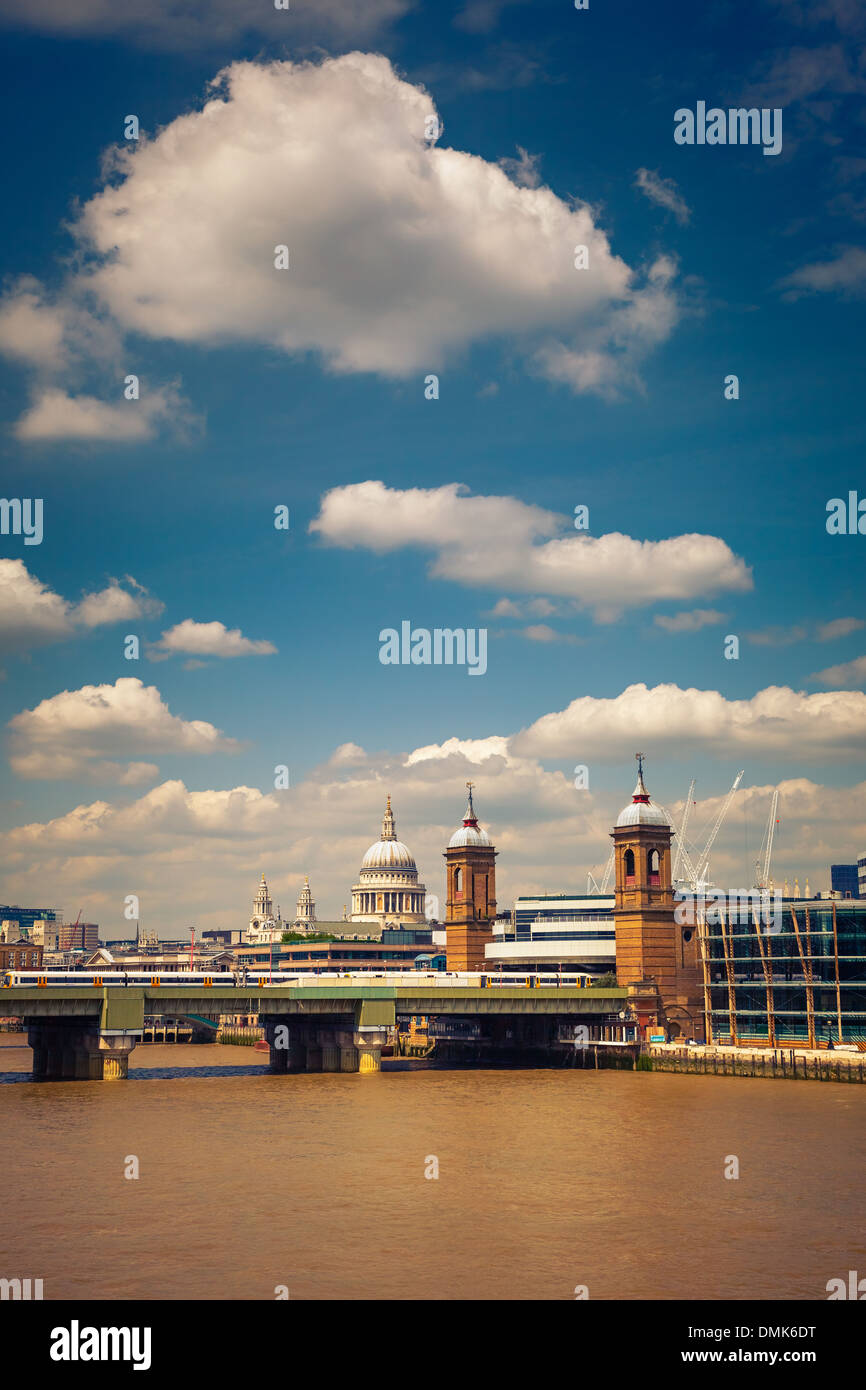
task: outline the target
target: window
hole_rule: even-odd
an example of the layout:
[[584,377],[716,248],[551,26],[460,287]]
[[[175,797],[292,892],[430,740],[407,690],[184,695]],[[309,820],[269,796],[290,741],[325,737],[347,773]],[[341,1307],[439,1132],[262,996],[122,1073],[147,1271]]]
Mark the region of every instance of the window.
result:
[[652,849],[647,852],[647,862],[648,880],[651,886],[658,886],[660,883],[660,863],[659,854],[657,849]]
[[459,894],[462,890],[463,884],[463,873],[462,869],[459,865],[455,870],[454,877],[454,886],[455,894]]
[[633,884],[635,875],[635,862],[633,850],[629,848],[625,851],[624,860],[624,864],[625,880],[626,884]]

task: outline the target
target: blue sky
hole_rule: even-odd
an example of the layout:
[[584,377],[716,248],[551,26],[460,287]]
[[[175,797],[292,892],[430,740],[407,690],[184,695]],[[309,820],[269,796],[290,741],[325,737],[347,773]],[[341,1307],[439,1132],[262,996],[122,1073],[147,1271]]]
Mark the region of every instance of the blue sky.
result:
[[[500,848],[500,894],[582,886],[586,868],[604,859],[606,825],[631,790],[634,749],[646,749],[651,791],[673,808],[695,774],[703,798],[720,797],[742,766],[745,791],[714,871],[739,882],[754,856],[772,785],[785,784],[777,870],[824,885],[827,862],[863,853],[864,537],[826,534],[826,501],[866,487],[863,466],[863,70],[855,9],[838,0],[803,15],[795,4],[656,6],[623,12],[607,4],[380,5],[384,23],[359,31],[350,7],[331,3],[327,29],[302,5],[244,35],[219,4],[183,33],[159,3],[146,33],[97,5],[21,7],[3,2],[6,220],[0,321],[3,496],[44,498],[46,535],[40,547],[3,535],[1,554],[71,606],[85,594],[122,590],[130,614],[88,625],[67,611],[40,640],[19,631],[20,571],[8,590],[0,715],[8,726],[3,900],[80,903],[114,935],[124,893],[140,891],[165,930],[242,920],[261,868],[287,907],[308,871],[323,913],[338,912],[391,790],[400,826],[434,892],[443,834],[460,818],[463,780],[479,783],[478,810]],[[637,578],[624,599],[613,562],[608,599],[524,584],[525,557],[504,523],[563,518],[528,548],[576,536],[569,519],[578,503],[590,506],[590,535],[653,543],[691,535],[714,538],[741,580],[715,585],[698,562],[682,597],[641,598],[667,562],[665,551],[634,553]],[[380,665],[378,632],[405,619],[417,627],[488,628],[488,672]],[[673,111],[697,103],[782,108],[784,148],[676,146]],[[422,542],[399,544],[365,523],[310,532],[326,498],[375,479],[385,484],[386,511],[406,493]],[[278,649],[267,655],[146,655],[147,645],[188,621],[218,624]],[[260,298],[249,237],[261,217],[263,246],[278,222],[292,247],[291,282],[277,314]],[[567,233],[581,206],[598,244],[599,301],[564,316],[556,300],[575,294]],[[197,120],[215,74],[246,58],[247,88],[217,95],[238,113],[235,127],[184,135],[178,118]],[[445,129],[404,189],[399,104],[437,111]],[[150,733],[134,691],[120,719],[93,713],[100,696],[56,697],[136,678],[170,710]],[[129,186],[132,239],[167,235],[165,257],[124,244],[112,275],[110,192]],[[622,692],[639,684],[719,692],[687,728],[669,696],[621,707]],[[467,537],[459,508],[442,520],[434,498],[457,482],[467,498],[511,500]],[[263,77],[276,63],[309,60],[322,70],[320,86]],[[330,62],[354,50],[391,60],[372,82]],[[207,178],[233,183],[239,129],[250,160],[240,201]],[[96,424],[70,439],[68,422],[81,398],[104,404]],[[583,365],[550,368],[551,345],[602,365],[598,389]],[[452,184],[432,186],[424,160],[457,151]],[[128,412],[161,399],[140,440],[123,438]],[[281,141],[312,149],[311,166],[270,164]],[[147,138],[131,156],[121,135],[126,113],[137,113]],[[542,737],[536,722],[586,697],[594,700]],[[407,754],[455,739],[480,744],[410,762]],[[169,718],[222,731],[205,748]],[[743,705],[771,686],[792,692],[770,709]],[[122,403],[125,373],[140,374],[143,401]],[[591,793],[570,785],[575,762],[590,765]],[[291,792],[273,792],[273,766],[291,767]],[[142,660],[123,660],[125,634],[141,636]],[[107,174],[104,153],[114,145],[130,162]],[[277,504],[291,508],[288,534],[271,524]],[[739,660],[723,658],[725,635],[740,636]],[[490,182],[501,160],[517,194]],[[427,371],[439,375],[439,400],[424,399]],[[727,374],[738,374],[740,399],[723,399]],[[223,293],[238,294],[237,314],[217,311]],[[124,767],[143,760],[154,769],[124,780]],[[681,632],[656,621],[698,614]],[[471,583],[476,561],[496,578]],[[404,198],[418,219],[403,233]],[[466,257],[464,289],[449,283]]]

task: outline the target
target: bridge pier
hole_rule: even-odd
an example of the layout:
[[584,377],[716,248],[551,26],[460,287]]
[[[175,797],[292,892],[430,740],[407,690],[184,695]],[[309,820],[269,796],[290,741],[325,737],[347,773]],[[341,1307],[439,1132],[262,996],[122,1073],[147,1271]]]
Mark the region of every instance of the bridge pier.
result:
[[93,1031],[85,1026],[64,1024],[49,1019],[44,1023],[31,1020],[28,1030],[28,1041],[33,1051],[33,1077],[46,1080],[109,1080],[126,1079],[128,1072],[128,1060],[137,1040],[136,1036],[117,1031]]
[[340,1022],[332,1024],[298,1023],[293,1019],[288,1025],[277,1018],[265,1019],[264,1026],[269,1047],[270,1071],[276,1074],[329,1072],[334,1073],[369,1073],[379,1071],[382,1048],[388,1040],[388,1026],[363,1024],[352,1026]]

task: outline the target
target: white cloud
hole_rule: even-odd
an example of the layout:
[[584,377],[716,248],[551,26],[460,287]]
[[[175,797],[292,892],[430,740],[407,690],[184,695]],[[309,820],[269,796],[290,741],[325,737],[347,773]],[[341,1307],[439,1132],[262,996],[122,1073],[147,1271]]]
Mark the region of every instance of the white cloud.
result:
[[816,634],[817,640],[824,642],[846,636],[865,627],[866,622],[855,617],[834,619],[824,624],[817,625]]
[[698,631],[705,626],[721,623],[725,620],[726,615],[716,610],[708,609],[698,609],[682,612],[672,615],[655,615],[654,623],[668,632],[674,633]]
[[522,187],[537,188],[541,181],[538,165],[540,159],[539,155],[530,154],[521,146],[517,146],[518,152],[518,157],[505,157],[499,160],[500,165],[511,180]]
[[23,277],[0,301],[0,352],[33,366],[61,367],[66,361],[66,324],[64,315],[57,305],[46,304],[43,289],[33,277]]
[[786,291],[786,298],[795,299],[809,292],[837,292],[843,294],[858,295],[866,291],[866,250],[859,247],[848,247],[843,249],[830,261],[811,263],[795,271],[780,281],[779,286]]
[[114,404],[86,395],[72,396],[63,387],[45,385],[37,388],[33,402],[14,427],[15,436],[23,442],[57,442],[62,440],[124,442],[141,442],[152,438],[163,423],[182,434],[193,422],[186,404],[173,387],[158,387],[143,391],[141,398],[130,402],[122,398]]
[[271,42],[298,43],[316,39],[335,42],[368,37],[404,14],[411,6],[412,0],[292,0],[289,9],[277,11],[271,0],[254,7],[235,0],[217,0],[191,5],[175,0],[150,0],[142,6],[117,4],[114,0],[0,0],[0,17],[8,23],[62,35],[87,37],[116,36],[148,48],[185,50],[191,48],[209,49],[239,41],[242,37],[258,35]]
[[330,543],[346,547],[363,547],[382,553],[413,545],[434,550],[431,575],[471,586],[569,598],[593,610],[599,620],[613,620],[623,609],[665,599],[686,599],[721,590],[746,590],[752,588],[751,569],[719,538],[694,534],[658,541],[640,541],[616,532],[594,538],[584,534],[557,534],[569,527],[568,519],[510,497],[470,497],[463,486],[454,482],[435,489],[389,489],[381,482],[372,480],[333,489],[323,496],[319,514],[309,527]]
[[146,616],[154,616],[161,612],[164,605],[148,596],[147,591],[128,575],[126,579],[137,592],[131,593],[123,588],[117,579],[112,579],[104,590],[85,596],[75,607],[72,615],[75,622],[87,628],[92,628]]
[[[179,781],[164,782],[127,804],[104,800],[78,805],[64,815],[0,832],[6,890],[13,901],[88,902],[88,913],[108,936],[129,935],[122,904],[128,892],[140,893],[146,920],[159,921],[161,934],[182,934],[190,921],[206,926],[240,926],[249,920],[253,893],[262,870],[284,912],[292,911],[305,872],[309,873],[320,917],[338,917],[349,896],[363,852],[378,835],[386,792],[391,792],[400,837],[410,846],[427,889],[444,902],[443,848],[463,817],[466,779],[476,782],[476,808],[497,849],[497,898],[504,909],[517,893],[583,891],[587,869],[605,864],[613,820],[630,797],[634,775],[628,766],[605,792],[576,791],[570,778],[511,752],[506,739],[452,740],[407,755],[367,754],[356,746],[348,762],[333,758],[287,794],[243,786],[191,792]],[[797,778],[781,782],[780,829],[772,863],[776,878],[811,875],[812,886],[828,886],[828,866],[866,843],[866,785],[830,788]],[[771,786],[741,788],[753,840],[744,846],[742,815],[729,815],[714,847],[711,866],[715,882],[733,887],[749,885],[772,790]],[[701,800],[691,819],[697,829],[711,824],[729,780],[726,773],[718,794]],[[656,762],[649,786],[677,817],[682,804],[663,795],[662,769]]]
[[690,219],[691,212],[673,179],[661,177],[657,171],[641,168],[636,171],[635,186],[641,190],[650,201],[672,212],[679,223],[684,226]]
[[489,33],[496,28],[504,10],[515,5],[526,3],[528,0],[468,0],[455,17],[454,22],[455,26],[469,33],[482,34]]
[[145,687],[139,678],[119,678],[113,685],[85,686],[78,690],[62,692],[15,716],[9,723],[11,742],[10,765],[21,778],[49,780],[79,777],[95,781],[118,781],[126,785],[155,776],[158,770],[153,764],[115,761],[117,754],[127,759],[131,752],[200,754],[234,752],[241,746],[206,721],[187,721],[171,713],[156,687]]
[[846,663],[836,664],[819,672],[812,678],[825,684],[844,688],[861,686],[866,682],[866,655],[852,660]]
[[57,594],[28,571],[23,561],[16,559],[0,559],[0,651],[18,651],[71,637],[79,627],[91,628],[110,623],[153,614],[161,610],[162,605],[148,595],[145,589],[128,575],[126,581],[136,593],[130,593],[114,578],[103,591],[84,596],[77,604]]
[[664,684],[650,689],[643,683],[630,685],[618,696],[607,698],[584,696],[574,699],[566,709],[545,715],[511,741],[516,754],[557,759],[583,755],[589,750],[598,759],[620,757],[623,748],[632,744],[677,754],[701,748],[716,753],[790,757],[792,749],[799,758],[843,759],[861,755],[866,737],[866,694],[831,692],[810,695],[784,687],[768,687],[747,700],[728,700],[719,692]]
[[[398,78],[386,57],[355,52],[317,64],[235,62],[222,73],[205,108],[179,117],[155,136],[117,153],[111,183],[83,207],[75,229],[94,267],[80,278],[81,291],[91,292],[127,331],[194,344],[263,343],[290,353],[315,352],[332,370],[408,377],[481,340],[497,336],[522,343],[538,369],[576,387],[613,394],[619,384],[635,384],[641,355],[670,333],[677,316],[670,258],[657,258],[644,282],[614,253],[587,205],[562,201],[550,189],[519,186],[485,159],[424,140],[425,123],[436,111],[427,91]],[[289,246],[290,270],[274,270],[274,247]],[[575,246],[588,246],[589,270],[574,269]],[[570,353],[593,362],[592,368],[564,367]]]
[[243,636],[240,629],[227,629],[221,621],[199,622],[187,618],[164,632],[150,650],[151,654],[162,653],[166,655],[177,653],[189,653],[199,656],[230,658],[252,655],[274,654],[278,649],[270,642],[265,640],[252,640]]
[[561,642],[571,644],[578,640],[572,635],[559,632],[547,624],[531,624],[520,630],[520,635],[531,641],[544,644]]

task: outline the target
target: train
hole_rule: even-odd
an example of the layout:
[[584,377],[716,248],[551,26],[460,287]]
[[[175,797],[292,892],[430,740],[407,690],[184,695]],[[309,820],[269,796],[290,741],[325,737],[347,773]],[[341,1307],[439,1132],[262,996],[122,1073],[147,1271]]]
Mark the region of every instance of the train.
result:
[[485,988],[592,987],[592,975],[581,972],[556,973],[548,971],[521,973],[502,972],[386,971],[328,971],[299,973],[246,968],[231,972],[197,972],[183,971],[158,973],[115,970],[7,970],[0,978],[1,987],[80,988],[87,984],[95,988],[114,987],[249,988],[309,986],[350,981],[389,985],[428,984],[438,988],[465,985]]

